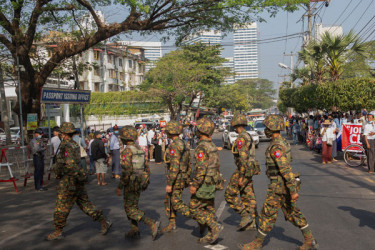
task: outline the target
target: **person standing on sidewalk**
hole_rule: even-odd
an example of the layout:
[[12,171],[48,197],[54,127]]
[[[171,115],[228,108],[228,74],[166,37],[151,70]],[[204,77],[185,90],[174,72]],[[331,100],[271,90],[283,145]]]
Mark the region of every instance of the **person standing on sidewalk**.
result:
[[178,212],[187,217],[189,217],[190,213],[188,205],[186,205],[182,199],[182,195],[183,191],[190,183],[191,164],[190,163],[190,148],[187,142],[183,141],[179,136],[182,132],[182,127],[179,121],[170,121],[166,126],[166,132],[169,138],[173,140],[173,141],[166,151],[164,157],[166,165],[166,172],[167,181],[166,190],[166,194],[164,202],[166,215],[169,221],[168,225],[162,229],[162,233],[172,232],[176,230],[176,217]]
[[101,225],[101,232],[104,236],[108,231],[112,224],[110,221],[105,218],[101,210],[97,209],[95,205],[90,201],[85,187],[86,173],[80,163],[80,147],[76,142],[72,140],[72,137],[75,132],[75,128],[73,124],[69,122],[62,123],[61,130],[63,140],[60,146],[60,150],[57,157],[57,164],[54,170],[57,179],[60,179],[57,189],[57,194],[56,205],[54,215],[54,221],[55,231],[50,234],[45,239],[49,241],[54,240],[58,240],[63,238],[63,228],[65,227],[67,218],[74,204],[77,203],[78,207],[95,221],[99,221]]
[[257,235],[255,240],[245,245],[239,243],[238,248],[242,250],[255,249],[261,249],[264,241],[268,233],[272,230],[277,219],[279,209],[282,209],[286,220],[290,221],[294,225],[300,229],[304,237],[304,244],[296,249],[302,250],[311,250],[318,249],[317,243],[310,229],[305,217],[298,208],[296,203],[299,197],[298,193],[300,185],[298,177],[292,172],[291,161],[291,149],[289,143],[281,136],[280,132],[284,130],[284,123],[282,117],[278,115],[268,115],[264,121],[266,127],[265,132],[268,138],[272,138],[270,144],[266,151],[266,173],[270,181],[267,192],[267,196],[261,213],[259,219],[259,226]]
[[124,206],[126,214],[131,223],[131,230],[125,234],[125,237],[132,238],[140,236],[138,224],[141,221],[151,228],[152,235],[152,239],[155,240],[158,233],[158,229],[160,225],[160,221],[156,221],[146,216],[144,212],[139,209],[138,205],[141,193],[147,189],[150,177],[150,171],[144,151],[139,146],[134,143],[137,138],[137,130],[132,126],[126,126],[120,130],[120,137],[126,147],[121,153],[121,160],[122,174],[116,192],[117,196],[121,196],[123,191]]
[[191,199],[189,205],[191,217],[197,221],[201,228],[202,233],[202,228],[206,225],[209,231],[206,236],[200,238],[199,243],[207,243],[214,244],[218,238],[220,233],[224,227],[218,223],[214,206],[216,190],[223,190],[223,180],[220,171],[220,161],[218,151],[215,144],[212,141],[211,137],[214,131],[215,127],[214,123],[208,118],[204,117],[197,121],[197,135],[200,139],[196,148],[194,156],[196,164],[195,165],[194,177],[190,186]]
[[374,173],[375,169],[375,123],[374,121],[375,111],[372,111],[368,116],[368,123],[365,125],[364,130],[365,141],[367,148],[368,173]]
[[121,178],[120,177],[121,172],[120,159],[120,144],[118,138],[119,132],[118,127],[116,124],[113,128],[113,133],[110,138],[110,149],[112,157],[112,176],[117,179]]
[[45,191],[48,189],[43,187],[44,164],[44,156],[46,148],[42,140],[42,134],[43,134],[42,130],[38,128],[39,129],[36,129],[34,133],[34,137],[30,142],[31,151],[33,156],[34,172],[34,177],[35,189],[38,191]]
[[256,229],[256,221],[257,212],[256,199],[253,187],[253,183],[252,176],[260,174],[260,167],[255,158],[255,146],[251,137],[245,129],[247,122],[246,116],[242,114],[237,114],[232,117],[231,125],[238,135],[236,140],[233,145],[232,151],[237,168],[233,174],[225,191],[225,199],[230,206],[237,213],[241,215],[241,221],[237,228],[239,230],[247,230]]
[[334,131],[329,127],[331,124],[331,123],[327,118],[322,125],[322,127],[320,133],[322,137],[322,144],[323,142],[322,151],[322,163],[323,165],[327,163],[329,164],[332,163],[332,151],[333,139],[333,135]]
[[107,155],[105,151],[105,147],[103,142],[102,139],[102,134],[99,132],[95,132],[94,136],[96,137],[94,141],[91,144],[91,152],[93,160],[94,160],[97,178],[97,185],[99,186],[101,185],[104,186],[109,184],[105,182],[105,175],[107,172],[107,165],[106,163]]
[[149,161],[155,161],[154,156],[154,151],[155,147],[153,143],[153,140],[155,136],[155,127],[153,126],[148,132],[147,137],[148,145],[148,149]]

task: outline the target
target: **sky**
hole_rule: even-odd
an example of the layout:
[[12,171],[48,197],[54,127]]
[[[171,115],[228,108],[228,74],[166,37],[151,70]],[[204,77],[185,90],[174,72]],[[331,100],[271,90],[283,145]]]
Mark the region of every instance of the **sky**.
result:
[[[365,38],[369,36],[368,40],[375,40],[375,33],[371,34],[375,29],[375,18],[369,22],[374,16],[375,12],[375,0],[331,0],[329,7],[321,6],[322,2],[316,5],[319,10],[317,16],[313,19],[313,23],[321,23],[325,26],[334,25],[342,25],[345,34],[352,29],[357,33],[362,30],[361,35]],[[286,75],[290,74],[290,70],[280,68],[277,64],[282,63],[290,67],[292,57],[283,55],[286,54],[297,53],[301,49],[302,41],[302,37],[288,39],[283,39],[277,42],[260,44],[258,49],[259,69],[259,77],[273,81],[276,88],[284,79],[278,75]],[[292,13],[280,12],[275,17],[271,18],[265,14],[263,17],[268,22],[258,23],[260,40],[289,35],[308,30],[307,25],[307,17],[303,22],[301,18],[305,13],[305,9],[298,10]],[[128,39],[147,41],[160,41],[160,34],[153,34],[149,36],[139,36],[135,31]],[[229,57],[233,56],[233,47],[225,46],[223,56]],[[165,44],[169,48],[163,52],[169,52],[174,44],[172,39]],[[222,42],[232,42],[232,34],[228,33]],[[297,55],[293,57],[294,67],[302,66],[301,62],[297,65],[298,60]],[[363,31],[363,29],[368,22],[368,25]]]

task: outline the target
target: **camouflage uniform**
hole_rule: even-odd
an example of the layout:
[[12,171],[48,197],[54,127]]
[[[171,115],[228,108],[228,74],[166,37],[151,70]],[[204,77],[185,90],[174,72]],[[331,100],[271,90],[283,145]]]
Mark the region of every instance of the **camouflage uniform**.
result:
[[[190,204],[189,204],[191,216],[201,225],[207,225],[210,232],[204,237],[200,239],[200,242],[205,243],[205,242],[214,243],[217,239],[223,228],[217,221],[216,213],[214,207],[214,200],[215,192],[219,185],[221,185],[222,178],[219,170],[220,166],[220,162],[217,148],[210,138],[206,139],[201,138],[195,150],[194,158],[195,160],[195,168],[194,177],[191,185],[198,190],[197,192],[191,196]],[[211,136],[214,130],[214,125],[211,120],[202,117],[197,123],[198,137],[202,134],[209,136]],[[207,195],[214,198],[203,198],[200,191],[205,187],[213,187],[212,195]]]
[[[129,237],[134,237],[139,236],[138,223],[140,220],[151,228],[153,240],[156,238],[158,229],[160,222],[156,222],[152,219],[146,216],[144,212],[139,209],[138,205],[141,192],[146,189],[149,181],[149,179],[144,181],[142,180],[149,178],[150,170],[146,161],[144,152],[134,141],[137,137],[135,128],[131,126],[126,126],[120,130],[120,138],[123,140],[126,147],[121,153],[120,157],[122,170],[122,174],[119,182],[118,189],[123,190],[124,207],[127,216],[131,223],[131,230],[124,236]],[[134,168],[136,164],[141,164],[142,166],[141,174],[138,174]]]
[[[56,231],[48,236],[47,240],[62,239],[62,231],[66,224],[66,221],[72,207],[76,203],[82,211],[91,217],[95,221],[99,221],[102,226],[101,234],[106,234],[112,222],[106,220],[101,210],[97,209],[93,203],[89,201],[85,186],[86,174],[80,163],[80,146],[70,137],[61,142],[60,148],[57,157],[57,162],[54,170],[56,178],[60,179],[57,189],[57,197],[54,215],[54,223]],[[62,133],[69,134],[75,132],[74,125],[70,123],[63,123],[61,130]]]
[[[233,174],[225,191],[225,199],[232,209],[233,208],[237,213],[241,214],[242,218],[240,225],[238,227],[239,230],[246,229],[248,225],[250,229],[255,228],[255,219],[257,215],[256,199],[253,187],[253,183],[252,179],[253,175],[259,174],[259,169],[256,168],[257,164],[255,160],[255,148],[251,136],[243,129],[233,145],[233,149],[232,150],[237,168]],[[247,126],[247,120],[245,116],[240,114],[236,114],[231,121],[231,127],[240,126]],[[242,178],[244,182],[242,188],[239,184],[239,179]]]
[[[300,228],[305,239],[304,244],[298,249],[317,249],[318,246],[307,223],[306,219],[297,206],[296,202],[290,198],[299,191],[300,181],[297,175],[293,174],[291,164],[292,159],[290,146],[286,139],[282,138],[278,131],[284,131],[284,125],[282,117],[275,115],[270,115],[265,119],[264,123],[266,127],[266,134],[273,137],[270,144],[266,151],[266,159],[267,171],[266,173],[270,180],[270,183],[267,192],[267,196],[259,220],[259,227],[257,237],[254,241],[245,245],[240,249],[260,249],[267,233],[271,231],[276,221],[279,209],[282,209],[285,219],[289,221],[294,225]],[[271,136],[275,131],[278,135]]]
[[166,193],[164,202],[166,215],[169,220],[169,223],[167,227],[163,228],[162,233],[169,232],[176,229],[176,224],[175,220],[177,211],[188,218],[190,215],[189,207],[183,202],[182,197],[183,190],[188,183],[190,175],[188,172],[190,168],[190,146],[177,136],[182,132],[182,125],[178,122],[172,121],[167,124],[166,130],[170,138],[173,134],[176,137],[165,152],[165,161],[167,164],[166,174],[167,180],[167,185],[172,187],[172,193]]

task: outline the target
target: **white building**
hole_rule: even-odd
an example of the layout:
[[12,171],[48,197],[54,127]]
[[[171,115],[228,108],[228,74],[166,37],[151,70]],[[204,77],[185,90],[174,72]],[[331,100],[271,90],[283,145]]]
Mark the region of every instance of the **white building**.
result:
[[322,26],[324,25],[320,23],[315,25],[314,39],[317,41],[321,41],[321,38],[325,32],[329,32],[331,35],[336,36],[342,36],[343,34],[343,30],[342,26]]
[[146,65],[146,72],[155,66],[156,61],[162,57],[162,46],[161,42],[155,42],[135,41],[120,41],[116,43],[126,46],[130,47],[128,48],[135,47],[140,47],[144,49],[145,58],[149,60],[149,61]]
[[193,45],[197,43],[200,43],[208,45],[220,45],[222,40],[222,35],[221,31],[211,30],[207,30],[209,31],[201,31],[196,33],[192,35],[187,37],[183,42],[183,44],[188,45]]
[[234,59],[235,81],[243,79],[249,79],[258,78],[258,46],[257,42],[258,38],[258,29],[256,23],[249,23],[240,25],[238,24],[234,26]]

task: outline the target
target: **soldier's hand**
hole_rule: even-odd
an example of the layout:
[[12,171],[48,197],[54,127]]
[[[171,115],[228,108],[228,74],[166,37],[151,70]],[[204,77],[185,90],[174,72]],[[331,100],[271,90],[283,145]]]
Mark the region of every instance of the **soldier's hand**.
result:
[[190,186],[190,192],[193,196],[195,194],[197,189],[193,186]]
[[239,177],[239,182],[238,183],[240,187],[243,187],[244,185],[244,181],[242,177],[240,179]]
[[172,186],[168,185],[166,187],[166,191],[167,193],[171,193],[172,191]]
[[116,194],[119,196],[123,195],[122,194],[122,190],[118,188],[116,190]]
[[291,200],[293,201],[297,201],[299,197],[299,195],[300,194],[296,193],[292,195],[291,196]]

